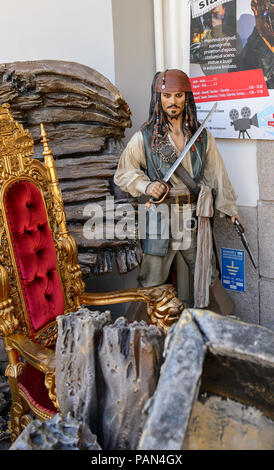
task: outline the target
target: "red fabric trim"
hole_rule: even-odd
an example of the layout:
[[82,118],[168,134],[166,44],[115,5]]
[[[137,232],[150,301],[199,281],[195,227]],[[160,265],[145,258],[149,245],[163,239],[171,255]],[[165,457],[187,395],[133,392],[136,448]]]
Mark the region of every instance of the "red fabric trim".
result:
[[46,375],[36,369],[29,364],[24,368],[22,373],[18,379],[18,385],[26,394],[28,398],[33,405],[41,410],[46,412],[54,416],[58,412],[50,399],[48,395],[48,391],[45,386],[44,381]]
[[40,410],[49,414],[54,417],[57,412],[53,412],[43,407],[36,402],[35,401],[30,395],[26,388],[21,384],[19,383],[18,385],[20,389],[24,392],[28,399],[32,404],[35,408],[40,409]]

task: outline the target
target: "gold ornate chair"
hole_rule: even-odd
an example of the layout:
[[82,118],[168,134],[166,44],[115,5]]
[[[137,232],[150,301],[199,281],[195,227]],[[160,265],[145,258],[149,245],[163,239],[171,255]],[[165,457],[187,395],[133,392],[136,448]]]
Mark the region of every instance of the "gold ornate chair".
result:
[[85,293],[79,265],[77,261],[77,245],[68,232],[62,199],[53,157],[43,125],[41,125],[44,150],[44,163],[32,158],[33,150],[33,141],[29,132],[14,120],[7,104],[0,108],[0,168],[1,172],[0,187],[1,194],[0,205],[1,226],[0,231],[1,244],[0,253],[0,335],[4,337],[8,360],[6,374],[9,378],[12,400],[10,415],[10,428],[13,441],[31,420],[30,410],[41,420],[48,419],[59,411],[55,387],[55,346],[57,335],[56,317],[76,310],[82,305],[102,305],[133,301],[146,301],[150,321],[166,331],[179,317],[184,305],[176,298],[174,289],[170,284],[152,288],[138,288],[101,294]]

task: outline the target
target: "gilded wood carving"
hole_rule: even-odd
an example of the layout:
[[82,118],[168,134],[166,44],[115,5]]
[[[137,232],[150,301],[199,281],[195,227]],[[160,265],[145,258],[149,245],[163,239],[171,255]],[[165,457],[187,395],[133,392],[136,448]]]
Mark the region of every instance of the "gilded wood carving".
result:
[[[30,329],[15,262],[5,214],[3,210],[3,194],[6,186],[14,180],[27,179],[34,182],[43,195],[48,216],[48,220],[55,244],[60,274],[64,288],[65,304],[65,312],[76,310],[79,306],[78,296],[84,289],[84,284],[81,277],[80,267],[77,261],[77,247],[75,242],[68,232],[62,197],[59,186],[54,162],[43,125],[42,129],[42,140],[44,147],[45,165],[37,160],[30,158],[33,154],[33,141],[28,130],[24,130],[22,126],[13,120],[8,104],[0,108],[0,163],[1,175],[0,179],[1,193],[0,215],[1,231],[0,276],[1,280],[0,295],[0,328],[3,335],[10,334],[17,329],[24,334],[30,333]],[[48,345],[55,342],[56,336],[56,329],[51,324],[47,335],[45,327],[35,335],[38,341],[41,333],[41,342]],[[5,318],[7,319],[5,327]]]
[[[19,354],[10,339],[14,333],[33,337],[34,341],[46,347],[54,346],[57,335],[56,323],[52,322],[33,334],[30,327],[25,303],[16,263],[4,208],[3,200],[5,189],[12,181],[25,180],[33,182],[40,190],[44,200],[49,223],[56,249],[59,273],[62,280],[65,304],[65,313],[69,311],[75,311],[79,306],[78,296],[83,292],[84,286],[81,276],[80,266],[77,261],[77,247],[75,242],[69,234],[67,229],[63,203],[52,153],[49,148],[45,131],[42,126],[42,137],[44,149],[45,164],[32,158],[34,151],[34,144],[30,133],[14,120],[11,114],[9,105],[0,106],[0,187],[1,191],[0,210],[0,239],[1,243],[0,256],[0,334],[5,337],[6,346],[9,362],[5,373],[9,378],[13,401],[11,412],[11,418],[12,438],[19,434],[24,426],[24,422],[30,422],[26,414],[26,407],[21,399],[23,395],[17,384],[17,379],[25,368],[25,363],[19,360]],[[45,372],[45,385],[49,392],[49,396],[58,409],[55,385],[55,372],[39,365],[39,352],[37,358],[37,364],[41,370]],[[37,413],[42,420],[50,417],[44,413]],[[19,349],[24,358],[23,346]],[[32,409],[32,404],[28,403]]]

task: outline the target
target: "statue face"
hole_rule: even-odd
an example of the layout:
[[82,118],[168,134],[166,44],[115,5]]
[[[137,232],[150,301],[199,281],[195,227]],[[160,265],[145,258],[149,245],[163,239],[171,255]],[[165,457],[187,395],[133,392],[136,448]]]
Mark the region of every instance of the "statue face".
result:
[[185,104],[185,92],[177,92],[173,93],[169,92],[164,92],[162,93],[161,94],[161,102],[163,110],[168,116],[171,119],[177,119],[183,112]]
[[269,42],[272,47],[274,46],[274,0],[252,0],[251,5],[252,9],[254,13],[256,22],[256,26],[260,34]]

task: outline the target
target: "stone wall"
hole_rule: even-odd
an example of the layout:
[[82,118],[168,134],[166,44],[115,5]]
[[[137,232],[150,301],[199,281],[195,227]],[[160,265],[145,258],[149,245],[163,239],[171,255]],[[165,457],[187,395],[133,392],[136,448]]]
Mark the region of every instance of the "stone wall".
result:
[[273,243],[274,223],[274,145],[271,141],[257,142],[257,161],[258,175],[260,194],[260,199],[258,203],[258,233],[259,255],[259,270],[260,278],[259,282],[260,300],[260,324],[268,327],[274,329],[274,245]]
[[[251,323],[260,324],[259,299],[259,269],[255,270],[246,252],[245,253],[245,292],[236,292],[228,291],[233,300],[235,305],[235,315],[244,321]],[[229,225],[224,218],[220,218],[216,213],[214,224],[214,233],[217,249],[219,262],[221,263],[221,248],[237,249],[244,250],[242,243],[233,226]],[[258,266],[258,235],[257,212],[257,208],[242,206],[238,206],[239,211],[243,225],[245,229],[245,234],[256,263]]]
[[[274,329],[274,251],[273,247],[274,219],[274,165],[273,142],[269,141],[257,141],[257,164],[259,188],[259,199],[257,207],[252,207],[240,206],[239,210],[245,230],[247,239],[258,267],[255,271],[246,253],[245,270],[246,290],[242,293],[232,292],[231,294],[236,306],[235,313],[238,317],[247,322],[259,324],[268,328]],[[229,227],[225,220],[216,217],[215,222],[215,234],[218,250],[218,255],[220,256],[221,247],[243,249],[239,238],[232,227]]]

